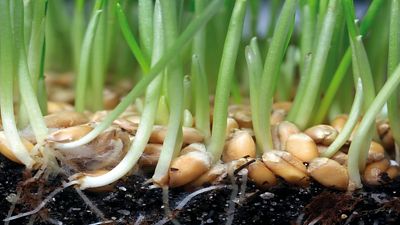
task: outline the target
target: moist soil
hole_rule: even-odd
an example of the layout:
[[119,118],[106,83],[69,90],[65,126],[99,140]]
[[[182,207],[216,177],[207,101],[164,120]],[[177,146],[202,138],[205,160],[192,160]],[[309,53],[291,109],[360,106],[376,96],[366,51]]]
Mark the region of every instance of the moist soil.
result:
[[[231,179],[226,179],[225,183],[211,190],[197,195],[188,201],[186,205],[180,210],[175,209],[191,192],[180,189],[169,190],[169,207],[162,203],[162,190],[158,188],[152,188],[146,181],[146,175],[133,175],[102,191],[84,191],[83,197],[72,187],[68,187],[49,199],[48,203],[37,213],[12,221],[8,224],[400,224],[400,178],[389,182],[384,173],[381,180],[386,184],[376,187],[366,187],[351,194],[332,190],[313,182],[308,188],[293,187],[282,182],[279,186],[266,190],[259,190],[249,181],[242,185],[245,178],[239,175]],[[58,176],[47,180],[39,179],[32,179],[33,174],[24,170],[24,168],[0,156],[0,220],[5,219],[10,210],[11,202],[19,197],[12,214],[15,215],[35,209],[52,192],[62,186],[61,181],[66,180],[66,176]],[[82,200],[87,197],[95,207]],[[171,211],[166,213],[166,209],[170,207]],[[244,194],[239,191],[245,189]]]

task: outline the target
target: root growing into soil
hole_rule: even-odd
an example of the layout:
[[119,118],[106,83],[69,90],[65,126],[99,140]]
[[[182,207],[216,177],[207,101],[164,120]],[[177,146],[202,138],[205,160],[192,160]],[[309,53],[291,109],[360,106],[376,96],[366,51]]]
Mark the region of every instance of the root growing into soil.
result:
[[14,216],[8,217],[2,221],[6,222],[9,221],[10,221],[21,218],[26,216],[33,215],[39,212],[42,208],[46,206],[46,204],[50,202],[53,197],[62,191],[66,188],[73,185],[73,183],[69,184],[71,185],[56,188],[56,189],[49,194],[35,209],[28,212],[22,213]]

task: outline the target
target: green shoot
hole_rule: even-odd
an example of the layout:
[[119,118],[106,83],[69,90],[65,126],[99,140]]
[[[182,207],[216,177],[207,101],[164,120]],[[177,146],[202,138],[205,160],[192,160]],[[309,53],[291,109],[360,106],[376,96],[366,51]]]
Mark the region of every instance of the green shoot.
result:
[[[322,100],[314,121],[315,125],[316,124],[322,123],[328,111],[345,76],[351,63],[351,48],[349,47],[344,54],[328,87]],[[365,35],[371,25],[379,10],[385,1],[382,0],[376,0],[371,2],[371,4],[360,26],[360,31],[361,35]]]
[[69,143],[57,143],[55,148],[68,149],[83,145],[90,142],[95,138],[103,131],[108,128],[117,117],[126,110],[129,105],[139,96],[140,96],[151,81],[160,73],[176,54],[182,52],[182,47],[192,39],[194,35],[200,28],[206,24],[217,11],[223,2],[218,0],[213,0],[208,6],[197,18],[193,19],[187,27],[171,46],[165,52],[158,62],[154,64],[154,65],[146,76],[141,79],[135,86],[113,110],[108,115],[108,116],[89,133],[80,139]]
[[[139,31],[139,35],[141,47],[142,48],[145,55],[144,58],[151,58],[152,49],[153,45],[153,12],[153,3],[152,1],[144,0],[139,0],[138,3]],[[116,7],[120,7],[119,3]]]
[[[261,80],[262,70],[262,65],[261,54],[257,42],[257,38],[252,38],[249,46],[246,47],[246,57],[249,73],[250,95],[250,104],[252,112],[259,112],[259,85]],[[252,119],[253,129],[255,134],[256,140],[261,140],[262,136],[262,133],[259,126],[259,113],[252,113]],[[262,149],[261,142],[257,142],[258,148],[260,150]]]
[[[184,107],[184,100],[183,96],[184,92],[182,66],[180,57],[178,56],[170,63],[166,69],[167,82],[168,88],[168,96],[171,100],[169,109],[170,113],[169,117],[167,133],[163,145],[163,151],[162,149],[152,180],[163,186],[165,181],[165,177],[168,176],[168,172],[170,164],[173,158],[177,154],[176,150],[181,150],[180,142],[182,134],[182,123]],[[176,5],[173,1],[160,1],[161,12],[164,28],[164,38],[166,47],[170,47],[178,35],[178,31]]]
[[84,34],[85,19],[84,16],[84,5],[85,1],[83,0],[76,0],[74,4],[74,8],[72,24],[72,33],[71,31],[72,36],[73,54],[74,63],[75,71],[79,71],[80,58],[82,43],[83,38]]
[[37,79],[32,82],[31,77],[28,67],[27,57],[25,47],[24,35],[23,0],[18,0],[14,2],[14,25],[15,45],[17,54],[16,55],[17,71],[18,75],[19,89],[23,104],[28,111],[29,108],[29,113],[27,113],[27,117],[29,118],[29,122],[32,128],[36,138],[38,144],[43,144],[48,132],[36,95],[34,88],[33,82],[38,82],[39,71],[37,71]]
[[263,71],[259,86],[260,90],[258,100],[258,111],[253,113],[258,113],[258,120],[260,128],[261,136],[257,141],[263,152],[273,149],[271,130],[270,127],[270,114],[273,102],[273,95],[274,95],[280,73],[280,67],[292,33],[294,26],[297,1],[295,0],[285,2],[277,22],[275,29],[265,62]]
[[319,88],[324,74],[323,74],[327,58],[335,24],[337,17],[339,8],[340,9],[338,0],[330,0],[326,14],[324,18],[322,27],[317,39],[315,48],[313,53],[311,64],[308,72],[300,84],[299,91],[296,96],[291,110],[288,116],[288,119],[298,125],[300,129],[305,129],[309,125],[312,113],[315,107],[316,101],[318,101]]
[[[4,10],[0,14],[0,41],[1,45],[0,58],[0,105],[2,122],[4,133],[15,156],[29,169],[33,167],[34,161],[23,144],[19,136],[14,117],[13,100],[13,63],[13,56],[14,56],[11,25],[10,4],[9,0],[0,1],[0,8]],[[22,42],[23,46],[24,42]]]
[[321,154],[322,157],[326,157],[330,158],[331,157],[340,150],[340,149],[349,139],[360,117],[362,111],[363,101],[363,88],[362,83],[360,78],[358,78],[356,92],[352,107],[349,116],[345,125],[342,130],[336,138],[334,142],[328,147],[328,149]]
[[117,17],[120,27],[125,39],[138,62],[141,67],[142,70],[146,75],[149,71],[149,60],[147,59],[137,43],[136,39],[131,31],[130,31],[128,22],[126,17],[119,3],[117,3]]
[[201,131],[204,135],[207,141],[210,136],[210,110],[208,92],[208,86],[207,77],[204,71],[202,66],[200,64],[200,58],[196,55],[192,55],[192,78],[194,86],[195,104],[196,128]]
[[[150,83],[146,90],[146,95],[145,104],[138,129],[136,133],[135,138],[127,154],[121,162],[109,172],[101,176],[93,177],[89,176],[85,176],[82,181],[80,187],[82,189],[93,187],[100,187],[111,183],[119,179],[129,172],[137,162],[141,156],[149,140],[157,112],[158,100],[160,98],[161,86],[163,76],[158,76]],[[162,21],[159,3],[157,0],[154,9],[154,34],[152,60],[153,64],[159,60],[164,50]]]
[[93,42],[98,25],[99,20],[102,10],[97,10],[93,15],[89,23],[88,28],[85,34],[83,41],[81,50],[79,68],[76,85],[75,103],[75,107],[76,111],[81,112],[85,109],[85,102],[87,85],[89,72],[89,67],[90,55],[93,44]]
[[[348,172],[352,187],[358,188],[362,186],[361,181],[360,174],[360,170],[366,165],[360,163],[366,161],[366,157],[369,149],[369,142],[365,141],[369,139],[370,131],[374,124],[376,116],[379,114],[382,108],[386,102],[396,90],[396,89],[400,83],[400,65],[398,65],[395,70],[390,76],[375,98],[366,112],[358,127],[349,150],[348,155],[349,156],[348,163]],[[364,144],[367,142],[368,145]]]
[[240,38],[242,33],[245,13],[246,11],[246,0],[237,0],[235,3],[226,38],[218,76],[215,98],[211,138],[207,148],[211,155],[214,163],[218,161],[222,153],[223,147],[225,140],[225,135],[227,123],[227,115],[229,99],[229,95],[231,88],[235,65],[240,42]]
[[[388,74],[392,75],[396,67],[400,62],[400,20],[398,19],[400,16],[400,0],[392,0],[391,3],[390,24],[389,43],[390,48],[388,54]],[[399,161],[399,156],[398,149],[400,146],[400,122],[399,113],[398,94],[393,94],[387,103],[388,115],[390,125],[393,136],[396,144],[395,149],[396,147],[396,160]],[[395,93],[398,93],[398,88],[397,90]]]

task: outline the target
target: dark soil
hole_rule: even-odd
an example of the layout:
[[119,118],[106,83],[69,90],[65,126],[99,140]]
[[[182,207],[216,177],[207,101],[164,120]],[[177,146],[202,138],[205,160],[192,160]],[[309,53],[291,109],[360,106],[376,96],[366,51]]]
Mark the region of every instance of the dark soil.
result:
[[[226,224],[228,219],[233,218],[232,224],[400,224],[400,178],[379,187],[367,187],[352,194],[330,190],[313,182],[309,188],[304,189],[283,184],[268,190],[258,190],[251,182],[247,183],[245,194],[234,199],[234,203],[229,199],[233,190],[240,187],[241,177],[236,178],[237,184],[226,181],[226,185],[198,195],[190,200],[180,211],[173,209],[170,218],[165,217],[165,208],[162,202],[162,189],[151,189],[142,176],[131,176],[125,180],[118,182],[111,190],[104,192],[84,192],[87,196],[101,212],[97,212],[94,208],[87,205],[73,187],[68,187],[54,197],[39,213],[11,221],[10,224],[71,224],[155,224],[163,220],[167,224],[204,224]],[[33,209],[55,189],[61,186],[62,178],[58,177],[47,181],[41,180],[30,183],[32,174],[24,172],[23,168],[7,160],[0,156],[0,220],[5,219],[12,203],[8,201],[20,192],[20,200],[16,205],[12,215],[29,211]],[[190,193],[180,189],[172,189],[169,194],[170,208],[174,209]],[[228,210],[230,205],[235,206]],[[382,179],[387,180],[384,175]]]

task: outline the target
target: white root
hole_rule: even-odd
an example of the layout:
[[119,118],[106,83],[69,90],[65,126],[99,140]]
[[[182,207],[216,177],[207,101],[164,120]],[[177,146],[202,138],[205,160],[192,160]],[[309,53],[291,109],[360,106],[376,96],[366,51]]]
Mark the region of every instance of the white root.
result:
[[229,200],[229,204],[227,212],[227,219],[225,224],[228,225],[234,224],[233,223],[233,221],[236,208],[236,203],[235,198],[236,200],[239,190],[239,188],[235,181],[235,177],[233,173],[231,172],[229,173],[232,184],[232,190],[231,195]]
[[[7,215],[6,219],[10,218],[15,208],[16,204],[20,198],[22,192],[21,188],[18,188],[17,191],[17,193],[15,198],[11,205]],[[5,221],[4,225],[9,225],[9,221]]]
[[91,209],[97,216],[98,217],[104,221],[106,220],[106,219],[103,212],[97,207],[96,206],[80,189],[75,187],[75,190],[85,203],[85,204],[91,208]]
[[169,201],[169,187],[167,186],[163,186],[162,189],[162,197],[164,210],[165,216],[165,218],[171,218],[172,223],[175,225],[180,225],[179,221],[173,218],[173,214],[170,208]]
[[231,186],[225,185],[214,185],[216,186],[212,186],[200,189],[192,193],[187,196],[180,202],[178,204],[175,209],[179,211],[182,210],[189,201],[198,195],[199,195],[203,193],[218,189],[220,189],[229,187]]
[[74,184],[74,183],[70,182],[69,185],[57,188],[46,197],[35,209],[28,212],[23,213],[10,217],[7,218],[3,220],[5,222],[10,221],[38,213],[46,204],[50,202],[53,197],[62,191],[66,188]]
[[[227,188],[231,188],[231,185],[216,185],[214,186],[206,187],[198,190],[188,195],[181,201],[178,204],[175,208],[174,211],[176,211],[176,213],[175,215],[179,213],[188,203],[191,200],[195,197],[203,193],[218,189]],[[164,218],[156,223],[154,224],[157,225],[163,225],[170,221],[173,218],[165,217]]]

